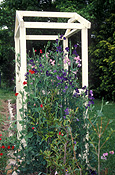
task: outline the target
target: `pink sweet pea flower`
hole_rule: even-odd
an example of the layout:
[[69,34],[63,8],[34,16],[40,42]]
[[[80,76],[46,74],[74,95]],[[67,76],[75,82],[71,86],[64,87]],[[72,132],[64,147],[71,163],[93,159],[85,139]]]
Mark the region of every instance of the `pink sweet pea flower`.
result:
[[101,159],[107,160],[107,158],[103,156],[101,156]]
[[46,53],[46,58],[50,58],[48,56],[48,53]]
[[54,66],[55,64],[55,60],[50,63]]
[[65,57],[64,60],[64,64],[68,63],[69,66],[71,62],[69,58]]
[[114,154],[114,151],[111,151],[108,153],[113,154]]
[[103,155],[104,157],[109,155],[108,154],[107,152],[105,153],[103,153]]
[[73,58],[75,59],[73,60],[80,61],[81,61],[80,57],[78,56]]

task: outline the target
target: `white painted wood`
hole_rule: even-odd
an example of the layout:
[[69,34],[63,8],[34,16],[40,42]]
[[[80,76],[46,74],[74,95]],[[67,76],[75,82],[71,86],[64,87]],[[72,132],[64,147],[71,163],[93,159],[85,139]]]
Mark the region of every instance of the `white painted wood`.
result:
[[73,17],[68,20],[68,23],[74,23],[76,20],[76,15],[73,16]]
[[20,25],[18,25],[15,31],[15,37],[19,37],[20,33],[19,35]]
[[[65,49],[67,46],[68,48],[68,38],[65,39],[67,40],[63,40],[63,47],[64,55],[66,54],[66,56],[64,56],[64,57],[64,61],[67,57],[68,59],[68,53]],[[65,63],[64,65],[64,69],[68,70],[68,63]]]
[[54,40],[58,39],[58,35],[26,35],[26,40]]
[[17,29],[19,25],[17,17],[16,16],[15,23],[15,32],[14,39],[15,41],[15,37],[17,33]]
[[91,28],[91,23],[87,20],[78,14],[76,12],[75,17],[76,15],[76,20],[78,20],[82,25],[83,23],[84,27],[89,28]]
[[82,48],[82,87],[85,86],[89,87],[88,86],[88,30],[89,29],[85,28],[81,30],[81,34]]
[[[21,77],[19,84],[20,82],[20,89],[23,93],[24,91],[24,100],[23,98],[24,102],[26,98],[26,94],[23,88],[23,83],[25,80],[25,74],[27,71],[26,55],[26,29],[24,27],[20,27],[20,56],[21,60],[20,75],[20,79]],[[22,108],[22,98],[20,93],[17,97],[18,97],[18,105],[17,120],[18,120],[17,124],[17,128],[19,132],[17,133],[19,134],[18,137],[18,139],[20,135],[20,131],[22,130],[22,127],[19,123],[20,120],[22,120],[21,115],[20,117],[19,109]],[[24,105],[25,110],[26,109],[26,105]]]
[[16,16],[20,25],[20,27],[23,27],[23,16],[21,15],[22,14],[17,11],[16,12]]
[[74,12],[73,13],[71,12],[53,12],[39,11],[17,11],[18,14],[20,14],[20,18],[22,18],[24,16],[29,17],[27,16],[32,17],[45,17],[60,18],[74,18],[81,23],[84,24],[85,27],[89,28],[91,27],[91,23],[89,21],[82,17],[78,14]]
[[24,22],[25,29],[26,28],[35,28],[50,29],[82,29],[83,27],[83,25],[79,23],[54,23],[50,22],[52,23],[42,22]]
[[[68,22],[68,23],[72,23],[76,21],[75,15],[74,17],[69,19]],[[72,29],[67,29],[65,33],[65,37],[69,37],[67,35],[71,30]]]
[[64,36],[68,38],[75,34],[76,33],[80,31],[80,29],[74,29],[69,32],[69,28],[67,32],[67,34],[66,32]]
[[71,18],[77,13],[73,12],[68,12],[70,13],[66,12],[54,12],[40,11],[17,11],[21,14],[23,15],[21,16],[32,17],[48,17],[52,18],[50,17],[57,18]]
[[[20,92],[21,88],[20,83],[20,75],[19,64],[17,60],[17,59],[21,59],[18,57],[19,50],[20,52],[19,45],[19,37],[15,37],[15,63],[16,77],[16,93],[18,93]],[[17,113],[17,130],[20,131],[20,127],[19,123],[20,117],[19,109],[21,108],[20,99],[21,99],[20,94],[18,94],[16,101]],[[19,134],[18,137],[19,139]]]

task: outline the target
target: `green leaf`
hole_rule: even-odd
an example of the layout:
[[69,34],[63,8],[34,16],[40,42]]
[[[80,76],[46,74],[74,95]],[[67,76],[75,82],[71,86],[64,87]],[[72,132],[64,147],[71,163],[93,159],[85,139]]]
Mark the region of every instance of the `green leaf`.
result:
[[27,138],[32,138],[33,134],[31,131],[30,133],[25,136]]

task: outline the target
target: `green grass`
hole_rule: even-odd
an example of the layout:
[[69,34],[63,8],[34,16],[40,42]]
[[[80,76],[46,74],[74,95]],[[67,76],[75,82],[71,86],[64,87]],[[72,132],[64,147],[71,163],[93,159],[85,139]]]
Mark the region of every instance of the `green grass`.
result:
[[[115,103],[111,102],[110,101],[107,105],[105,100],[104,102],[103,100],[103,104],[102,114],[103,112],[102,121],[102,132],[106,126],[109,120],[110,122],[110,123],[107,127],[103,135],[102,134],[101,142],[101,146],[105,141],[107,137],[108,137],[111,132],[111,128],[113,130],[115,130]],[[101,165],[102,169],[108,168],[108,175],[114,175],[115,173],[115,154],[113,155],[109,154],[107,158],[107,160],[101,160]],[[109,139],[102,148],[101,151],[101,156],[104,153],[108,152],[113,150],[115,153],[115,132],[113,132],[113,133]],[[97,110],[101,110],[102,101],[97,99],[95,100],[94,101],[94,112],[90,113],[90,118],[92,118]],[[99,123],[99,127],[101,124],[101,116],[99,117],[97,117],[97,122]],[[98,141],[98,137],[95,137],[95,145],[97,146]],[[92,135],[93,138],[95,132],[92,126],[91,130],[93,130]],[[97,129],[97,126],[96,127]]]

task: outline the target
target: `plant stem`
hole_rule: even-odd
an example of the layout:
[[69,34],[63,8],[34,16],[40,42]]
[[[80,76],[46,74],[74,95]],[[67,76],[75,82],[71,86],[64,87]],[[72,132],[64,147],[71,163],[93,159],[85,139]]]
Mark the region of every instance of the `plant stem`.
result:
[[98,148],[98,175],[100,175],[100,135],[99,133],[99,137]]
[[74,155],[74,159],[76,160],[76,164],[80,171],[80,175],[82,175],[82,170],[79,165],[76,158],[76,154],[74,149],[73,138],[71,130],[71,126],[70,128],[70,132],[72,143]]

